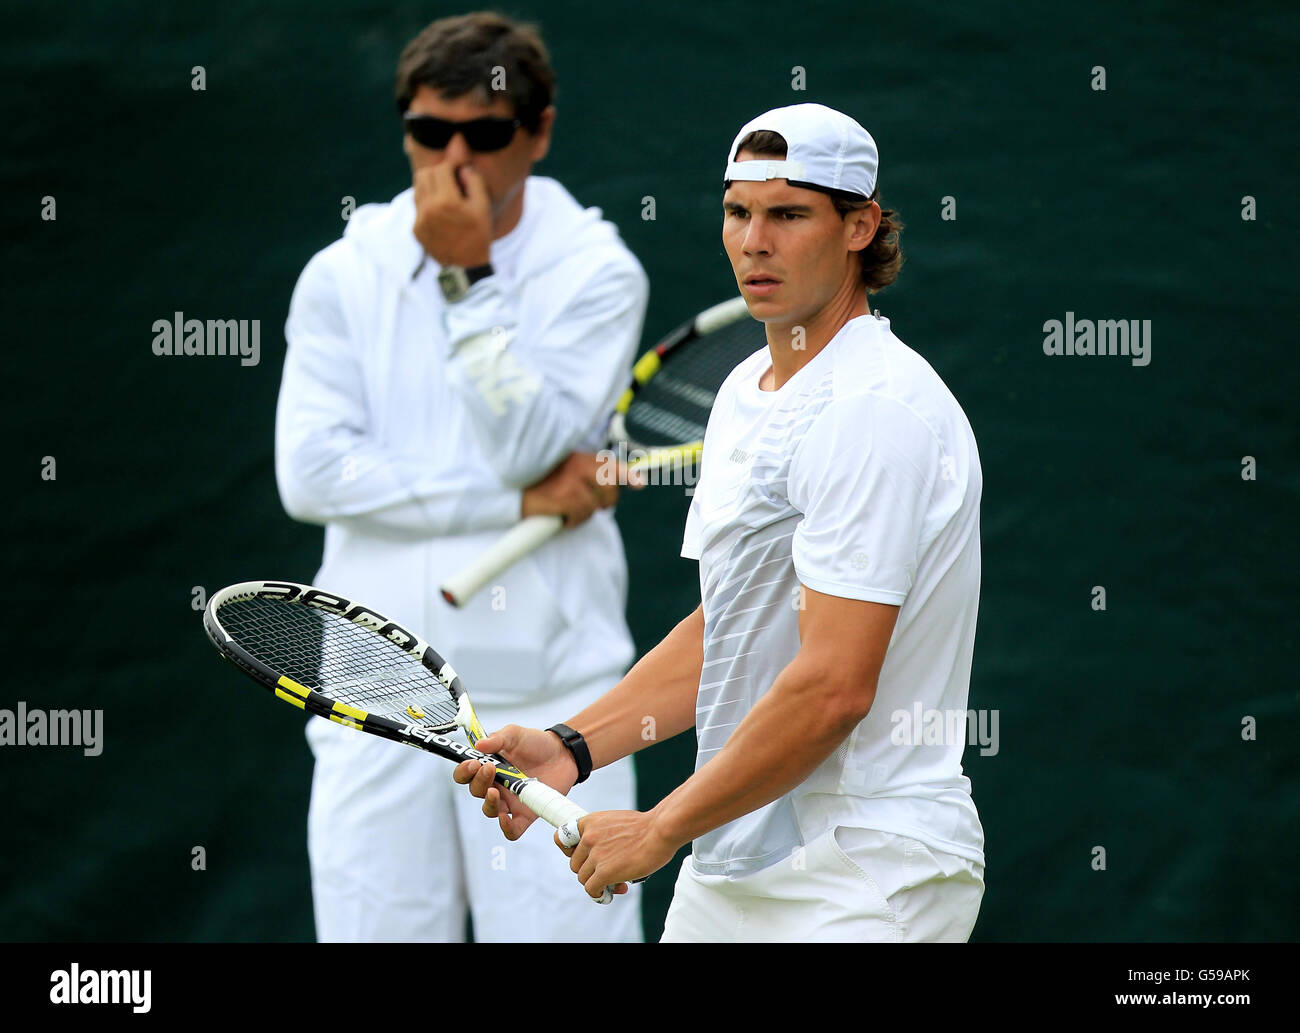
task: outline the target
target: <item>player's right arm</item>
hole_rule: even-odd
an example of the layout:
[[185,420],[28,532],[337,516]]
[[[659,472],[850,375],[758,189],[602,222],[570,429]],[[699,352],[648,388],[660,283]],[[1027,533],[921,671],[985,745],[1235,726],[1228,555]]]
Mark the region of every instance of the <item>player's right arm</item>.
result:
[[658,742],[674,737],[695,726],[697,698],[703,663],[704,617],[700,605],[649,652],[604,696],[575,716],[564,722],[582,734],[592,755],[593,771]]
[[[694,727],[697,696],[703,661],[704,618],[701,606],[696,608],[599,700],[564,722],[584,736],[592,756],[593,771]],[[477,743],[479,750],[502,755],[527,772],[560,791],[569,792],[578,776],[572,755],[553,732],[509,725]],[[484,800],[484,814],[497,818],[507,839],[517,839],[535,818],[513,796],[493,784],[493,767],[469,760],[455,768],[454,781],[468,785],[473,796]]]

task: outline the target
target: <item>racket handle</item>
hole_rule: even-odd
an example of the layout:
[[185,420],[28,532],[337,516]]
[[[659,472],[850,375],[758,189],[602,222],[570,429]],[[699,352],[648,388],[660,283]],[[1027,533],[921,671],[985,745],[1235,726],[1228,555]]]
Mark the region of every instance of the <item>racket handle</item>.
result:
[[694,321],[696,332],[700,334],[707,334],[749,315],[748,306],[743,297],[736,297],[714,305],[698,314]]
[[559,532],[563,526],[563,517],[547,515],[524,518],[475,560],[442,584],[439,589],[444,599],[454,606],[461,607],[486,585],[522,558],[535,550]]
[[558,828],[567,822],[576,823],[581,818],[586,816],[587,812],[575,803],[545,784],[535,779],[530,779],[518,787],[517,796],[527,807],[554,827]]
[[[579,819],[588,814],[584,809],[550,787],[533,778],[519,787],[517,794],[522,803],[557,829],[562,843],[569,848],[576,847],[580,841],[577,825]],[[591,898],[598,904],[609,904],[613,898],[612,889],[606,886],[601,898]]]

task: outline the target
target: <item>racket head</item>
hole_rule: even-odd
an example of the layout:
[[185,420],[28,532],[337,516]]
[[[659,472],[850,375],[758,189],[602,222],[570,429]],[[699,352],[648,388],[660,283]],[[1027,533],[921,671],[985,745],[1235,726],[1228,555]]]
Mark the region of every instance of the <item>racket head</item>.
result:
[[737,297],[710,307],[681,325],[640,358],[634,367],[634,382],[620,400],[612,436],[627,442],[629,447],[645,449],[670,448],[703,439],[711,407],[724,380],[741,361],[767,345],[764,325],[751,317],[743,298]]
[[484,736],[454,669],[422,638],[373,608],[311,586],[281,581],[255,581],[230,586],[212,595],[204,612],[204,628],[210,640],[223,656],[280,698],[304,710],[342,724],[400,740],[398,729],[415,728],[428,733],[446,733],[463,726],[473,742]]
[[[374,609],[320,589],[292,582],[260,581],[233,585],[214,593],[203,613],[206,636],[224,657],[278,697],[308,713],[456,761],[471,759],[496,765],[496,781],[552,826],[575,826],[587,811],[549,786],[532,779],[500,757],[482,754],[472,746],[485,736],[456,672],[425,640]],[[453,741],[446,733],[459,728],[468,735],[470,747]],[[596,903],[608,904],[614,896],[608,887]]]

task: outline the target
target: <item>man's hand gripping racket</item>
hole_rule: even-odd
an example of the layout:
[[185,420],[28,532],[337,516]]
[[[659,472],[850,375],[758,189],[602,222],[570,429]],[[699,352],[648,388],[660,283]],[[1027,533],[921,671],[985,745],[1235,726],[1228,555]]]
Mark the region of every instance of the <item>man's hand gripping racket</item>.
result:
[[[570,785],[575,775],[572,756],[552,732],[509,725],[483,739],[478,745],[482,751],[498,755],[509,755],[517,765],[553,785]],[[504,835],[511,841],[518,839],[534,821],[534,815],[523,811],[516,796],[492,776],[492,768],[488,763],[471,760],[458,765],[453,775],[455,782],[468,786],[470,794],[484,801],[483,811],[486,816],[497,819]],[[571,855],[581,840],[578,824],[582,816],[559,825],[554,838]],[[605,888],[605,896],[596,902],[606,903],[611,894],[625,894],[628,888],[625,882]]]

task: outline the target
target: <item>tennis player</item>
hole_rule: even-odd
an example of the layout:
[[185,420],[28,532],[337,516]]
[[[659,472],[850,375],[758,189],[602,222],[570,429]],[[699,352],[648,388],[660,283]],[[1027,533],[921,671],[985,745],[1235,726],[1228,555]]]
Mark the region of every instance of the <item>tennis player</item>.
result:
[[[769,345],[738,365],[719,392],[705,438],[702,475],[688,515],[682,555],[699,560],[702,603],[604,697],[564,722],[577,736],[509,726],[480,743],[563,790],[593,770],[694,726],[699,740],[695,774],[650,811],[595,812],[582,820],[570,866],[590,895],[657,871],[687,842],[663,941],[965,941],[975,925],[984,887],[983,832],[961,764],[965,735],[914,737],[899,718],[915,710],[965,716],[980,584],[979,508],[982,480],[976,443],[963,411],[934,370],[869,309],[868,294],[893,282],[901,261],[897,217],[877,204],[877,144],[856,120],[819,104],[802,104],[766,112],[743,127],[730,148],[725,168],[723,242],[751,315],[765,323]],[[469,761],[455,770],[510,839],[522,834],[533,816],[490,783],[491,770]]]
[[[642,268],[598,209],[585,209],[554,179],[530,175],[552,140],[554,75],[536,32],[493,13],[436,20],[407,45],[398,63],[396,93],[412,185],[387,204],[363,205],[352,214],[343,237],[310,259],[296,287],[286,327],[288,346],[277,416],[276,467],[281,497],[290,516],[326,526],[324,560],[314,582],[392,613],[452,656],[488,727],[519,714],[573,713],[598,698],[626,672],[635,652],[624,618],[627,566],[610,507],[618,488],[600,484],[597,448],[638,346],[648,289]],[[321,941],[461,941],[469,908],[478,941],[641,940],[639,908],[603,913],[576,895],[550,844],[541,839],[508,850],[474,804],[419,752],[314,719],[306,729],[315,760],[307,833],[317,934]],[[507,572],[463,610],[446,605],[436,587],[526,515],[561,514],[571,529]],[[574,795],[587,809],[635,807],[634,772],[627,763]]]

